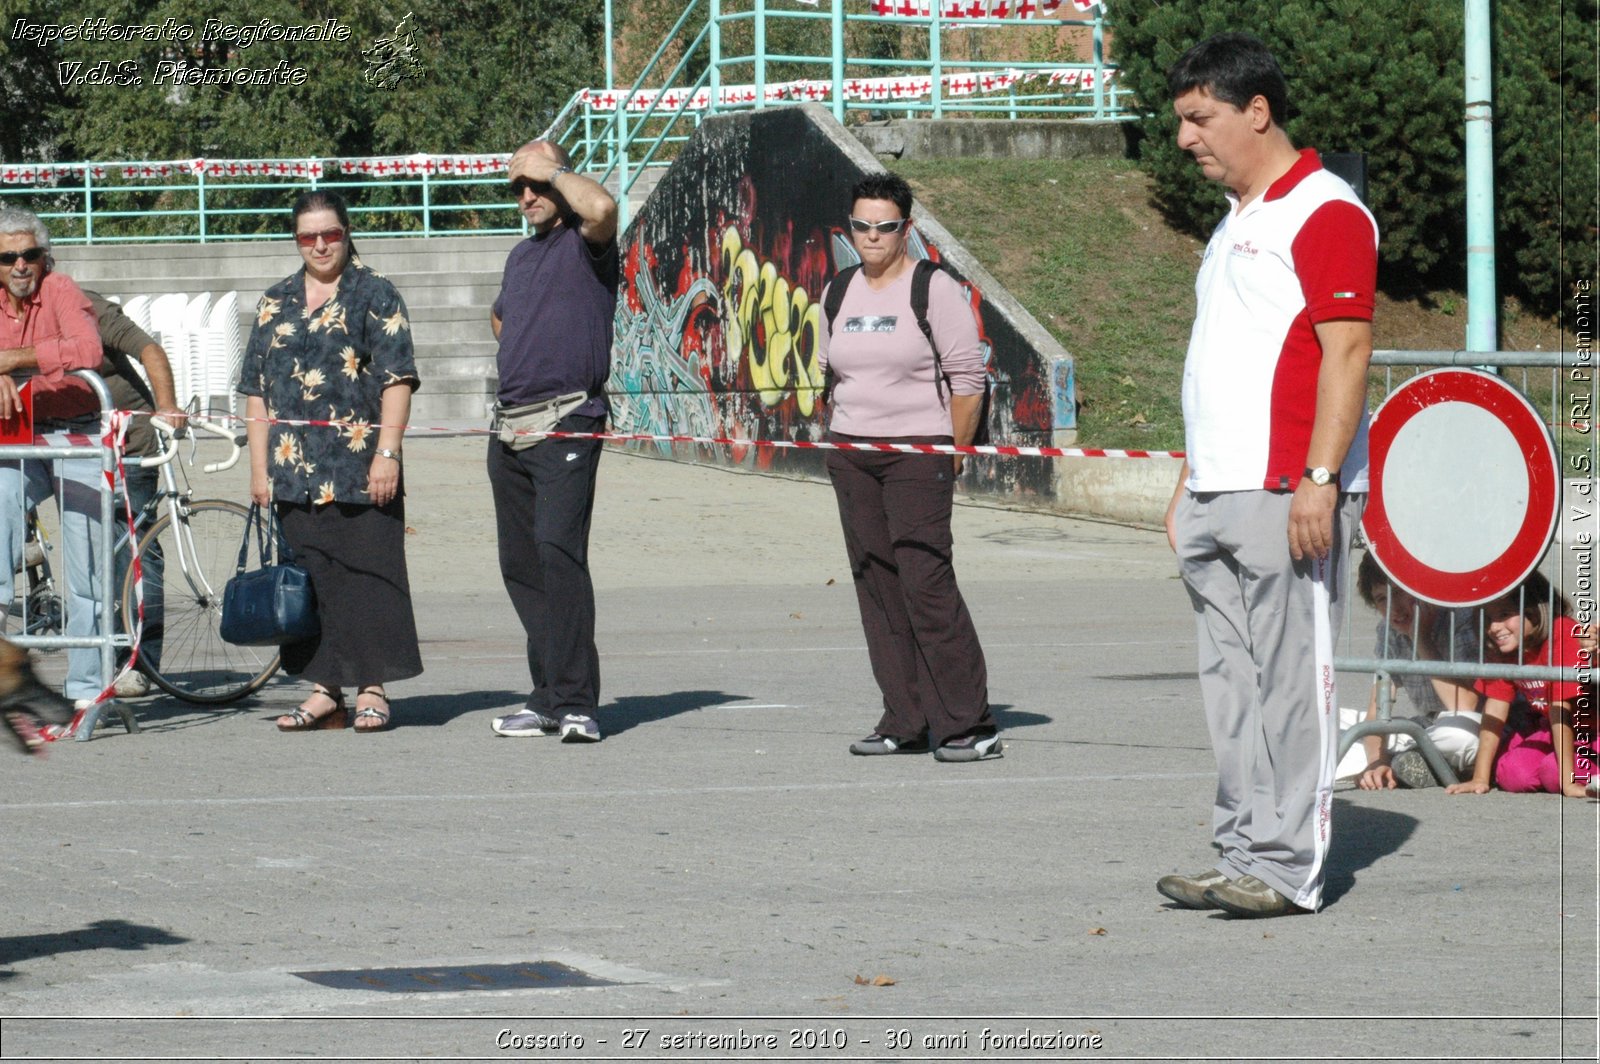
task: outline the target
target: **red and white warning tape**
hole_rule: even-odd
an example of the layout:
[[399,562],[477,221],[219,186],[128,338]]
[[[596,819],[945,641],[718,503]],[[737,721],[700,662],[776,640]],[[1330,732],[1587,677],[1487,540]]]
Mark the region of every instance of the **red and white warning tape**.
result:
[[[966,445],[872,442],[778,440],[649,433],[583,433],[550,431],[546,432],[516,432],[520,436],[534,436],[557,439],[594,439],[611,442],[648,442],[681,443],[765,449],[821,450],[942,454],[987,455],[1010,457],[1084,457],[1133,459],[1186,457],[1184,452],[1177,451],[1002,445]],[[242,417],[234,420],[303,427],[362,428],[375,431],[387,426],[342,420],[263,418],[256,419]],[[499,435],[495,429],[469,429],[411,424],[403,427],[408,432],[430,432],[460,435]]]
[[[131,636],[130,656],[121,669],[117,671],[104,688],[85,708],[77,710],[66,725],[45,725],[39,729],[39,737],[48,743],[73,737],[86,716],[98,706],[112,698],[118,682],[136,667],[142,635],[144,616],[143,568],[136,537],[130,537],[131,570],[133,575],[136,610]],[[127,429],[134,415],[143,412],[111,411],[107,415],[105,431],[97,442],[102,446],[112,448],[115,456],[115,471],[104,474],[113,491],[118,482],[125,482],[124,447]],[[95,441],[86,435],[68,434],[67,441],[74,446],[91,445]],[[129,499],[124,491],[123,504],[128,529],[134,528],[134,519]]]

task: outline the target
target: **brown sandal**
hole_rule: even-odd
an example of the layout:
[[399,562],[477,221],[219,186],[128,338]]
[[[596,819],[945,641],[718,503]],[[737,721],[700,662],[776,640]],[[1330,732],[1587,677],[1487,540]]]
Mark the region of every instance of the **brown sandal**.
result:
[[[379,687],[366,687],[358,690],[354,729],[358,733],[373,733],[388,730],[391,726],[390,702],[384,690]],[[362,707],[359,702],[363,696],[381,700],[382,708],[370,705]],[[363,721],[375,721],[370,726],[362,726]]]
[[336,730],[348,727],[349,723],[343,690],[336,694],[319,684],[313,686],[312,698],[319,696],[326,698],[333,703],[332,708],[319,713],[312,710],[305,702],[290,713],[280,717],[277,722],[278,730],[285,732],[324,730]]

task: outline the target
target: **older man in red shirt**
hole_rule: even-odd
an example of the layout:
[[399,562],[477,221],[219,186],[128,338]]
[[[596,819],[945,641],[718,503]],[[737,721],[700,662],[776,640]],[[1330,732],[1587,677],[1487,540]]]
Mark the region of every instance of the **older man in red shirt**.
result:
[[[0,208],[0,274],[6,290],[0,300],[0,419],[13,418],[21,407],[20,386],[31,380],[35,422],[44,430],[61,429],[98,435],[98,405],[94,393],[82,380],[67,376],[74,369],[98,369],[102,355],[97,325],[88,300],[68,276],[53,272],[48,230],[37,216],[23,209]],[[94,635],[98,630],[98,601],[111,574],[100,573],[94,546],[100,538],[99,464],[91,460],[0,460],[0,610],[9,610],[13,599],[13,579],[23,555],[27,511],[55,492],[58,479],[62,484],[62,542],[67,574],[67,633],[71,635]],[[70,649],[66,696],[87,705],[106,685],[97,649]]]

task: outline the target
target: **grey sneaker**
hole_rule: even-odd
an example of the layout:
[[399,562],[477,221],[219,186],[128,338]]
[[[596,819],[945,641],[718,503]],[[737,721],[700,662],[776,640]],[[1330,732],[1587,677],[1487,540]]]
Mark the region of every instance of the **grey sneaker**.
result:
[[1404,787],[1419,789],[1434,787],[1439,785],[1423,754],[1415,749],[1408,749],[1394,754],[1390,763],[1390,767],[1397,781]]
[[1165,876],[1158,880],[1156,888],[1160,894],[1184,907],[1192,909],[1217,909],[1215,904],[1206,900],[1204,896],[1207,890],[1228,883],[1228,876],[1215,869],[1208,869],[1194,875],[1187,876],[1175,874]]
[[926,753],[930,747],[925,737],[914,740],[904,740],[875,733],[853,743],[848,747],[852,754],[866,756]]
[[1205,890],[1203,900],[1235,916],[1247,918],[1263,918],[1305,913],[1310,911],[1295,904],[1268,884],[1251,875],[1243,875],[1239,879]]
[[1003,757],[1003,744],[997,734],[989,735],[969,735],[948,741],[934,751],[934,759],[943,762],[968,762]]
[[562,742],[599,742],[602,737],[598,724],[591,716],[578,714],[566,714],[560,722],[560,734]]
[[500,735],[514,737],[552,735],[556,733],[560,727],[560,722],[535,711],[525,709],[509,715],[496,717],[491,722],[492,731]]
[[145,674],[136,669],[128,672],[120,677],[115,683],[114,694],[116,698],[136,698],[143,697],[151,693],[151,682]]

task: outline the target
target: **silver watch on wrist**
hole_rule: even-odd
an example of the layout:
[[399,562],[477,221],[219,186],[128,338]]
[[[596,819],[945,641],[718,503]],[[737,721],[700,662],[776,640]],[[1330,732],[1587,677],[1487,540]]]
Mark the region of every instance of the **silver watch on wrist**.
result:
[[392,459],[398,462],[401,461],[401,453],[400,449],[379,448],[376,452],[376,456]]
[[1324,467],[1308,468],[1304,470],[1303,476],[1311,481],[1315,486],[1322,487],[1336,482],[1337,474]]

